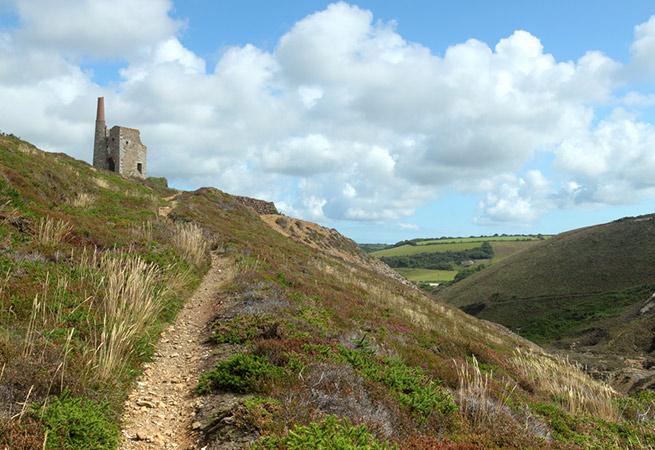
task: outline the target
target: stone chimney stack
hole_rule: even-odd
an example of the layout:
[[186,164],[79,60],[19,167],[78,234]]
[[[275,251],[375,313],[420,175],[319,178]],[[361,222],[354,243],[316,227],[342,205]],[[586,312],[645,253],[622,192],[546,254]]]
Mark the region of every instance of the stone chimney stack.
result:
[[105,123],[104,104],[104,97],[99,97],[97,105],[97,113],[95,127],[94,149],[93,158],[93,166],[104,169],[107,169],[108,150],[107,141],[107,131]]
[[104,97],[99,97],[98,99],[97,110],[97,114],[96,121],[100,121],[105,122],[104,103]]

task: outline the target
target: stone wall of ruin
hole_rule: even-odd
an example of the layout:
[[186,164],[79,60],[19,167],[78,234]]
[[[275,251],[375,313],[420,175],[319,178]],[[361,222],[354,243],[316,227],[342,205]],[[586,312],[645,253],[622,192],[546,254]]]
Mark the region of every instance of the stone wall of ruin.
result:
[[234,196],[235,200],[239,202],[239,203],[252,209],[260,215],[265,214],[279,214],[273,202],[268,202],[248,197]]
[[140,142],[140,132],[135,129],[124,127],[115,126],[110,130],[109,149],[109,156],[114,157],[116,164],[116,172],[129,176],[147,178],[146,159],[146,147]]

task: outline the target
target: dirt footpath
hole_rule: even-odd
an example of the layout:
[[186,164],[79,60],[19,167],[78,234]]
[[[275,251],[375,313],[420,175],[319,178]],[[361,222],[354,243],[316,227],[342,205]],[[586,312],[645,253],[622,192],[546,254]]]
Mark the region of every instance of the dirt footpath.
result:
[[207,325],[214,316],[224,308],[220,294],[220,286],[230,277],[231,265],[229,260],[212,254],[212,266],[199,287],[179,314],[175,324],[163,333],[155,353],[154,361],[144,366],[145,370],[125,404],[123,439],[120,450],[143,449],[196,449],[201,436],[200,423],[194,421],[195,414],[202,402],[195,394],[195,388],[201,373],[208,368],[211,348],[204,343],[210,335]]

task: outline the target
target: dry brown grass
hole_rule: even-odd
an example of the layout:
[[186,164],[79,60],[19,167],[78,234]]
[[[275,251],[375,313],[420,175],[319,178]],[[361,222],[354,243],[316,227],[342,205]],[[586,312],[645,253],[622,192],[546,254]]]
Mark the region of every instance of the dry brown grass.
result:
[[79,193],[75,198],[70,201],[70,204],[74,207],[81,208],[86,206],[92,203],[95,199],[96,198],[92,195],[87,193]]
[[62,220],[58,220],[48,217],[44,217],[39,220],[35,236],[38,241],[44,244],[55,245],[65,242],[69,237],[72,234],[73,228],[71,224]]
[[106,378],[112,375],[134,351],[134,340],[154,319],[161,310],[164,291],[158,283],[162,271],[155,265],[146,263],[136,256],[124,254],[112,255],[105,254],[98,258],[97,252],[85,263],[92,267],[97,266],[103,277],[99,286],[102,316],[102,326],[98,333],[96,347],[93,357],[95,371],[100,378]]
[[127,232],[136,239],[145,241],[149,242],[153,240],[153,223],[149,221],[145,221],[140,224],[131,224]]
[[20,143],[18,146],[18,150],[23,153],[31,155],[42,156],[40,151],[35,147],[32,145],[24,143]]
[[173,245],[182,252],[185,258],[196,265],[200,265],[206,258],[208,244],[202,228],[194,223],[177,223],[173,232]]
[[[84,252],[80,258],[76,283],[92,287],[85,294],[85,300],[79,303],[70,313],[81,307],[87,307],[92,313],[87,319],[87,326],[94,331],[88,338],[89,349],[84,356],[91,375],[106,379],[114,375],[134,353],[136,339],[155,319],[161,310],[170,285],[175,289],[188,284],[188,273],[181,273],[166,280],[166,286],[162,282],[162,269],[153,264],[147,263],[136,256],[123,253],[100,253],[96,250],[92,253]],[[39,330],[51,329],[64,321],[63,301],[58,300],[66,295],[71,281],[65,277],[59,277],[54,287],[47,274],[40,293],[35,295],[21,350],[22,358],[38,358],[34,353],[42,339]],[[69,332],[59,359],[57,371],[60,375],[57,380],[63,385],[74,332],[73,327]],[[1,291],[5,283],[0,283]]]
[[31,356],[36,344],[37,337],[37,324],[45,322],[46,316],[45,301],[39,302],[37,293],[34,299],[28,325],[23,342],[22,353],[22,357],[26,357]]
[[525,381],[531,385],[538,391],[545,394],[558,403],[569,414],[574,416],[586,413],[610,421],[619,421],[620,413],[613,405],[612,400],[619,395],[613,388],[606,384],[595,380],[583,373],[579,366],[562,359],[544,354],[516,350],[513,360],[515,366]]
[[507,401],[517,387],[508,382],[502,386],[497,394],[493,394],[490,382],[493,378],[493,372],[482,374],[477,359],[473,355],[471,364],[466,361],[461,364],[455,361],[459,381],[459,385],[455,398],[460,408],[474,425],[492,425],[496,423],[499,416],[511,416],[511,411],[505,406]]
[[93,180],[97,186],[98,186],[105,189],[112,189],[112,186],[109,182],[102,178],[94,178]]
[[[68,287],[68,278],[59,278],[55,288],[51,294],[49,274],[46,274],[41,293],[37,293],[34,298],[30,315],[21,348],[21,358],[39,364],[47,360],[45,353],[43,331],[52,329],[62,322],[62,304],[60,300]],[[56,381],[59,380],[60,390],[63,390],[65,376],[68,365],[69,355],[72,349],[71,344],[75,329],[70,327],[62,351],[56,358],[56,368],[51,374],[52,378],[49,385],[48,393]],[[4,374],[4,365],[2,370]]]

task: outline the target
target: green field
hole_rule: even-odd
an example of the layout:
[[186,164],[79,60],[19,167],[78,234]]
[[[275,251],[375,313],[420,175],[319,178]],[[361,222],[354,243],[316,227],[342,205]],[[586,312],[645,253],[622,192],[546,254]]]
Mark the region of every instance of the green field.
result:
[[[514,235],[512,236],[499,236],[479,237],[457,238],[449,238],[421,241],[417,241],[417,245],[447,244],[452,243],[468,243],[475,242],[479,243],[486,242],[509,241],[537,241],[542,239],[536,236],[526,236]],[[550,236],[542,236],[546,238]]]
[[[380,244],[364,244],[366,251],[378,258],[383,257],[413,255],[420,253],[429,253],[466,250],[478,247],[487,241],[493,245],[496,256],[492,262],[497,262],[518,251],[529,247],[542,240],[536,236],[515,236],[501,236],[479,237],[434,239],[421,241],[413,241],[416,245],[407,244],[402,246],[379,249]],[[547,238],[551,236],[543,236],[543,238]]]
[[385,256],[400,256],[411,255],[421,253],[431,253],[453,251],[461,251],[479,247],[484,242],[480,241],[478,242],[446,243],[442,244],[422,245],[418,245],[414,246],[410,245],[406,245],[373,252],[370,254],[379,258]]
[[410,281],[419,282],[440,282],[451,281],[457,273],[457,271],[434,270],[417,268],[397,268],[395,270]]

